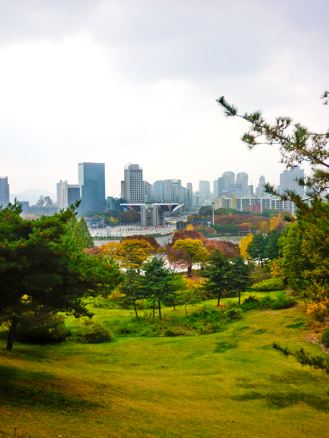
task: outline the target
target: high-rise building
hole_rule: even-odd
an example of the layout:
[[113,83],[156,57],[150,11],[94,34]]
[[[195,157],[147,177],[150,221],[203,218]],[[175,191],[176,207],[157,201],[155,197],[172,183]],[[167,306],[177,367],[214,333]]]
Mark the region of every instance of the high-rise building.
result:
[[56,184],[56,201],[54,202],[60,203],[60,187],[63,182],[67,184],[68,184],[68,181],[67,180],[63,181],[61,180],[57,183]]
[[153,186],[149,183],[146,181],[144,181],[144,186],[145,202],[151,202],[153,199]]
[[10,200],[9,185],[8,181],[8,177],[0,177],[0,207],[1,205],[4,209],[9,204]]
[[210,185],[210,181],[205,181],[201,180],[200,182],[199,180],[199,194],[205,196],[205,199],[209,199],[211,198]]
[[298,182],[299,179],[304,179],[304,170],[297,166],[298,167],[292,169],[283,171],[280,175],[280,185],[276,188],[279,192],[283,193],[283,191],[288,190],[295,191],[298,195],[303,196],[304,194],[304,187],[299,185]]
[[267,197],[268,195],[264,190],[264,186],[266,182],[264,176],[260,176],[259,181],[258,187],[256,189],[256,193],[258,197]]
[[186,184],[187,196],[186,194],[187,200],[187,206],[188,210],[191,210],[193,205],[193,187],[192,183],[188,183]]
[[183,203],[184,195],[182,191],[181,180],[175,179],[169,179],[165,180],[160,180],[156,181],[153,185],[153,197],[155,202],[170,202],[168,203],[174,202]]
[[80,211],[94,211],[99,210],[104,211],[106,203],[105,196],[105,163],[95,163],[85,162],[83,163],[79,163],[79,180],[81,204],[79,208]]
[[235,173],[231,171],[227,171],[223,173],[222,176],[225,180],[225,189],[228,191],[230,191],[230,188],[234,186],[235,186]]
[[80,196],[80,186],[78,185],[71,185],[67,184],[67,181],[61,183],[60,188],[60,196],[59,205],[60,209],[66,209],[81,199]]
[[239,191],[240,190],[242,192],[242,196],[246,196],[247,195],[248,185],[248,174],[244,172],[238,172],[236,176],[236,185]]
[[224,190],[225,191],[226,189],[226,181],[227,181],[225,177],[219,177],[218,180],[218,196],[221,196]]
[[213,181],[213,199],[217,198],[218,196],[218,179],[217,179]]
[[143,169],[137,164],[129,164],[125,166],[124,173],[124,179],[121,183],[121,196],[126,199],[127,203],[145,203],[145,193],[143,177]]

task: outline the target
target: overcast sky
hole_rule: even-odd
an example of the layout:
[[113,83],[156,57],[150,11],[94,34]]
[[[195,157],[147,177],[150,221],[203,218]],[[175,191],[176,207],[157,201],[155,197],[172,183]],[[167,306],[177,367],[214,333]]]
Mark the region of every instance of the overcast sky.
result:
[[321,104],[320,96],[329,86],[328,28],[329,2],[325,0],[247,0],[137,0],[0,0],[0,176],[8,176],[11,194],[34,188],[55,192],[55,184],[61,178],[73,184],[78,182],[78,162],[105,162],[107,196],[119,195],[124,166],[129,162],[140,164],[144,170],[144,179],[152,183],[158,179],[180,178],[184,186],[191,181],[196,191],[200,180],[215,180],[225,171],[246,171],[249,175],[249,183],[258,184],[259,175],[265,175],[267,181],[278,184],[280,172],[284,169],[276,149],[262,146],[251,152],[239,139],[248,126],[242,119],[226,119],[215,100],[222,94],[243,112],[261,109],[268,120],[277,115],[289,115],[315,131],[328,129],[328,108]]

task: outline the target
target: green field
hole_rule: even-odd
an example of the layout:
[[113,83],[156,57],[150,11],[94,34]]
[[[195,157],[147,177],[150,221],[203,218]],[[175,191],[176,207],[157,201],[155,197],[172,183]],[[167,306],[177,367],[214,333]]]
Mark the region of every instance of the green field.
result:
[[[117,337],[110,343],[92,345],[75,343],[68,341],[62,344],[40,346],[16,343],[11,354],[4,351],[5,339],[0,340],[0,437],[14,436],[16,426],[17,436],[46,437],[221,437],[329,437],[329,379],[324,372],[303,367],[292,358],[287,358],[272,348],[273,340],[294,349],[303,347],[313,353],[321,352],[319,347],[301,340],[306,332],[304,304],[300,303],[295,308],[282,310],[245,312],[240,320],[228,324],[223,331],[209,335],[172,337]],[[94,309],[98,320],[127,320],[133,311]],[[175,311],[168,307],[163,313],[170,315]],[[184,315],[183,309],[177,309],[175,314]]]

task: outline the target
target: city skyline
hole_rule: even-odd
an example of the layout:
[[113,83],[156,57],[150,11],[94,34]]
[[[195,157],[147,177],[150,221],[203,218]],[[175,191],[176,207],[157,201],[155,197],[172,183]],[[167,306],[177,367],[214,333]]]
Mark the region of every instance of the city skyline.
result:
[[[222,94],[242,112],[262,109],[265,118],[272,120],[276,116],[287,115],[314,131],[326,129],[328,112],[319,97],[328,86],[327,74],[329,61],[321,56],[328,44],[327,22],[329,3],[321,2],[315,7],[305,0],[296,3],[280,0],[272,4],[258,0],[243,2],[184,1],[180,2],[124,1],[71,0],[70,7],[64,2],[29,2],[4,0],[0,6],[0,60],[1,174],[9,177],[12,193],[20,193],[25,187],[54,191],[54,180],[67,179],[70,184],[76,183],[75,162],[106,162],[106,193],[120,193],[121,170],[128,160],[142,164],[146,181],[178,178],[197,187],[199,180],[214,180],[225,171],[248,171],[250,184],[256,185],[260,174],[264,174],[269,182],[279,184],[278,176],[284,169],[277,148],[261,146],[251,153],[239,139],[249,126],[242,119],[227,121],[215,100]],[[253,41],[257,41],[257,49],[250,50]]]

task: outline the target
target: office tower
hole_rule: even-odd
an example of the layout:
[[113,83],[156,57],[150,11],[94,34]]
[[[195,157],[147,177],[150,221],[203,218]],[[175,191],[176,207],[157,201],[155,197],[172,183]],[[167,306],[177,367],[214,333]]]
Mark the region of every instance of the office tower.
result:
[[9,203],[10,199],[9,188],[8,177],[0,177],[0,207],[1,205],[4,209]]
[[214,199],[218,197],[218,179],[217,179],[213,181],[213,197]]
[[199,180],[199,194],[205,196],[205,199],[209,199],[211,198],[210,189],[210,183],[209,181],[205,181],[201,180],[200,182]]
[[125,166],[124,173],[124,179],[121,183],[121,196],[126,199],[127,203],[144,203],[145,201],[144,183],[143,178],[143,169],[137,164],[129,164]]
[[219,177],[218,180],[218,195],[219,197],[222,196],[223,191],[227,190],[226,189],[226,178],[222,177]]
[[259,181],[258,188],[257,186],[256,193],[258,197],[267,197],[268,195],[264,190],[264,186],[266,182],[264,176],[260,176]]
[[225,189],[228,191],[230,191],[230,188],[234,186],[235,186],[235,173],[231,171],[227,171],[223,173],[222,176],[225,180]]
[[60,187],[63,182],[67,184],[68,184],[68,181],[67,180],[63,181],[61,180],[57,183],[56,184],[56,201],[54,202],[60,203]]
[[149,183],[146,181],[144,181],[144,188],[145,202],[151,202],[153,199],[153,186]]
[[172,179],[170,180],[166,180],[166,193],[165,202],[172,202],[183,203],[183,197],[181,185],[181,180],[176,179]]
[[155,202],[163,202],[165,201],[166,193],[166,181],[164,180],[158,180],[153,183],[153,198]]
[[281,193],[282,193],[286,190],[288,190],[295,191],[298,195],[303,196],[304,194],[304,188],[303,186],[299,186],[298,181],[300,179],[304,179],[304,170],[297,166],[298,167],[292,169],[283,171],[280,175],[280,184],[277,188],[277,190]]
[[186,184],[187,196],[187,206],[189,210],[192,208],[193,204],[193,187],[192,183],[188,183]]
[[75,203],[81,199],[80,196],[80,186],[78,185],[71,185],[67,184],[67,181],[61,183],[60,188],[60,196],[59,205],[60,209],[64,209],[64,210],[71,206],[72,204],[75,205]]
[[79,180],[81,204],[79,211],[94,211],[99,210],[104,211],[106,203],[105,198],[105,163],[95,163],[86,162],[82,163],[79,163]]
[[247,195],[248,187],[248,174],[244,172],[238,172],[236,176],[236,185],[238,189],[242,192],[242,196],[246,196]]

